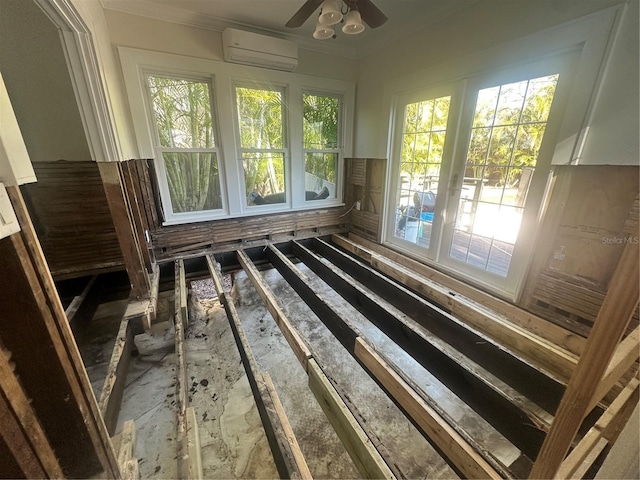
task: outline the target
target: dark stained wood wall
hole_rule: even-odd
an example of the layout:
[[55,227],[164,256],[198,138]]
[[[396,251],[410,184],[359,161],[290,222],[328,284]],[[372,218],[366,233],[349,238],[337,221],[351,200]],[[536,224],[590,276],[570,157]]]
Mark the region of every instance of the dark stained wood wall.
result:
[[33,164],[38,181],[21,187],[27,205],[52,274],[55,280],[59,280],[103,272],[124,269],[123,260],[97,165],[91,161],[73,162],[67,161],[37,162]]

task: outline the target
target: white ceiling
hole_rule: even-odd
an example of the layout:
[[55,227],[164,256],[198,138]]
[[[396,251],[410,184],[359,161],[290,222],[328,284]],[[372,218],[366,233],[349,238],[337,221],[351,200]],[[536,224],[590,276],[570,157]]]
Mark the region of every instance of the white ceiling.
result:
[[315,23],[315,15],[311,16],[302,27],[294,29],[285,27],[285,24],[303,4],[305,0],[100,0],[104,8],[126,12],[157,19],[221,31],[227,27],[239,28],[265,34],[270,34],[295,41],[300,47],[355,58],[365,55],[404,36],[425,28],[442,18],[478,0],[373,0],[374,4],[390,19],[385,24],[375,29],[368,28],[360,35],[346,35],[337,29],[337,38],[321,41],[312,39]]

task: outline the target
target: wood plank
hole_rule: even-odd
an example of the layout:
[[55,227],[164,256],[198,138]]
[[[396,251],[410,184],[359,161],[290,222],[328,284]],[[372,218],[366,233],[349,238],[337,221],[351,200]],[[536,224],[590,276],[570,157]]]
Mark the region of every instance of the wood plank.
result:
[[189,455],[187,431],[187,422],[186,415],[189,401],[187,391],[188,387],[187,366],[183,316],[183,309],[180,300],[181,297],[186,296],[185,290],[186,286],[184,280],[184,264],[182,260],[176,260],[174,264],[175,266],[175,302],[174,331],[176,362],[176,374],[177,436],[176,438],[178,453],[177,452],[178,478],[185,479],[190,479],[191,472]]
[[590,452],[594,450],[603,439],[606,446],[608,438],[603,436],[610,426],[623,409],[625,405],[631,401],[633,404],[637,403],[638,390],[640,383],[637,379],[632,379],[618,396],[590,429],[562,463],[555,477],[559,479],[578,478],[577,472],[581,465],[586,462]]
[[[0,342],[0,426],[0,435],[7,446],[25,478],[62,478],[64,475],[56,457],[55,453],[48,440],[26,394],[14,372],[10,362],[10,356]],[[3,471],[5,461],[0,461],[0,475],[5,476],[11,472]]]
[[97,279],[97,275],[93,275],[83,290],[80,295],[74,297],[71,303],[65,311],[65,314],[70,325],[73,325],[76,315],[80,309],[83,303],[87,298],[89,294]]
[[[4,265],[0,270],[4,273],[17,268],[13,275],[0,275],[0,291],[11,301],[3,307],[8,319],[13,315],[30,321],[12,322],[3,332],[0,327],[0,337],[17,359],[19,355],[25,355],[20,364],[22,368],[20,376],[49,439],[58,456],[61,465],[66,475],[89,476],[95,474],[96,460],[108,476],[118,476],[118,468],[114,452],[79,351],[68,323],[54,283],[19,187],[8,187],[7,190],[21,227],[21,232],[5,239],[8,251],[0,255],[0,260],[12,262],[17,260],[21,265]],[[64,393],[56,397],[50,395],[49,383],[43,384],[41,380],[44,375]],[[78,443],[69,444],[67,437],[72,431]],[[35,358],[31,353],[33,348],[46,353]],[[31,338],[25,349],[24,338]],[[20,298],[21,302],[16,305],[15,298]],[[51,416],[41,413],[49,412]]]
[[237,251],[237,257],[239,262],[259,294],[263,300],[274,320],[282,332],[285,338],[306,372],[308,365],[308,360],[312,355],[306,343],[300,336],[292,325],[285,314],[279,306],[275,297],[264,281],[253,263],[244,251]]
[[189,464],[189,470],[188,479],[203,479],[203,471],[201,455],[201,448],[195,411],[194,407],[188,407],[186,411],[186,428],[187,448]]
[[310,359],[308,368],[309,380],[309,387],[318,401],[324,412],[355,464],[363,478],[377,479],[384,478],[396,478],[359,424],[314,359]]
[[[537,367],[542,369],[553,378],[565,382],[570,378],[577,362],[576,356],[521,326],[513,323],[502,316],[496,315],[486,308],[475,302],[483,302],[484,306],[505,304],[500,309],[505,313],[511,310],[504,302],[497,300],[481,300],[486,294],[474,293],[466,286],[457,290],[452,290],[453,285],[459,287],[457,281],[449,282],[449,286],[440,283],[444,276],[432,274],[415,262],[393,255],[393,260],[388,259],[370,249],[363,259],[368,258],[370,263],[374,268],[447,309],[454,315],[508,348]],[[359,256],[363,247],[336,235],[331,238],[339,246]],[[550,326],[556,334],[560,328],[544,320],[539,320]],[[476,298],[471,300],[464,298],[471,292]],[[578,337],[564,330],[565,337]],[[428,272],[428,277],[422,274]],[[407,267],[403,262],[412,266]],[[433,276],[439,281],[432,280]],[[518,309],[512,306],[514,311]]]
[[189,317],[187,305],[188,301],[188,291],[186,283],[186,275],[184,267],[184,263],[181,259],[175,262],[176,272],[176,283],[175,298],[176,310],[180,309],[180,318],[186,328],[189,322]]
[[596,392],[591,400],[587,409],[592,410],[616,384],[622,377],[632,366],[636,361],[640,355],[640,327],[636,327],[636,329],[621,342],[618,346],[601,381],[598,385]]
[[146,271],[144,259],[135,229],[129,211],[117,162],[97,162],[103,183],[104,189],[126,268],[133,291],[138,299],[148,298],[150,286],[149,279]]
[[109,434],[113,436],[116,428],[125,387],[131,356],[134,349],[134,338],[128,317],[124,317],[121,321],[119,329],[111,356],[107,372],[101,392],[98,404]]
[[295,470],[290,471],[295,475],[290,475],[286,478],[298,478],[308,480],[313,478],[295,435],[287,417],[272,380],[270,376],[266,371],[261,374],[266,395],[270,399],[267,408],[273,411],[278,420],[282,434],[283,440],[289,444],[290,454],[295,465]]
[[605,373],[617,346],[626,328],[638,305],[638,293],[640,289],[640,274],[638,245],[627,244],[611,281],[610,287],[578,364],[560,404],[550,431],[544,442],[537,460],[531,472],[531,478],[551,478],[556,474],[588,410],[589,405]]
[[312,479],[311,474],[272,382],[267,373],[261,373],[252,351],[233,301],[229,300],[223,287],[221,275],[214,260],[211,256],[206,256],[207,265],[220,301],[225,309],[240,355],[261,419],[278,471],[282,478],[289,478]]
[[121,473],[123,474],[123,478],[132,478],[129,476],[135,473],[130,470],[130,464],[134,462],[137,466],[137,459],[135,458],[136,438],[136,434],[135,421],[131,420],[127,420],[123,425],[122,431],[120,435],[120,444],[118,450],[117,458]]
[[[443,328],[433,328],[434,324],[444,324],[448,322],[455,327],[460,327],[455,321],[417,297],[413,298],[409,291],[405,294],[384,278],[378,278],[379,284],[370,280],[377,274],[362,267],[368,275],[367,289],[357,284],[337,267],[326,263],[312,252],[294,241],[294,253],[313,271],[400,347],[503,435],[528,456],[535,457],[544,439],[544,431],[548,430],[552,416],[501,379],[464,354],[473,350],[480,351],[475,356],[480,362],[484,357],[506,353],[498,348],[486,352],[487,340],[461,328],[451,328],[448,335],[439,335]],[[411,324],[386,301],[387,295],[378,296],[385,290],[398,295],[394,303],[397,308],[405,306],[405,311],[414,313],[412,317],[427,328],[431,327],[435,334]],[[318,240],[313,243],[332,261],[336,260],[328,245]],[[517,362],[506,359],[501,360],[517,372],[514,377],[524,376],[527,370],[523,368],[517,370]],[[466,350],[457,350],[463,343],[456,344],[452,341],[465,335],[469,336]],[[357,280],[364,281],[351,268],[345,271]],[[420,321],[430,316],[434,318],[432,323]],[[349,260],[344,257],[339,266],[343,267]],[[538,387],[543,388],[544,382],[539,382]],[[369,288],[379,295],[369,293]]]
[[387,367],[381,357],[360,338],[357,338],[355,346],[355,354],[385,387],[428,436],[467,478],[488,479],[500,479],[501,477],[475,449],[471,446],[421,398],[392,370]]

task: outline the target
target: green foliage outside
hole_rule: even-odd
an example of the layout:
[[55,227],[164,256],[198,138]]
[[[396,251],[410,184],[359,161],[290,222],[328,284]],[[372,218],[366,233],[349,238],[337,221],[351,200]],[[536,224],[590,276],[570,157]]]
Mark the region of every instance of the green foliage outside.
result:
[[236,87],[236,97],[240,130],[240,143],[243,150],[243,159],[246,193],[257,192],[263,196],[283,192],[285,184],[285,166],[283,149],[285,144],[284,129],[283,93],[279,90],[257,89],[242,87]]
[[222,208],[219,175],[217,158],[215,152],[186,152],[182,149],[215,149],[211,109],[209,85],[204,82],[149,76],[148,83],[160,146],[167,150],[162,152],[172,206],[175,213],[217,209]]
[[[329,150],[338,148],[339,101],[337,97],[303,94],[303,126],[304,150]],[[337,154],[330,152],[307,152],[305,156],[305,171],[309,174],[332,183],[336,183]]]

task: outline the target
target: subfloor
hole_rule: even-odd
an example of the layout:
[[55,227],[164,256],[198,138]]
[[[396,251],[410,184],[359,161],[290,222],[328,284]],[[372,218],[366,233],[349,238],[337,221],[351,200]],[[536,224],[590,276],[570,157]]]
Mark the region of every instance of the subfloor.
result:
[[[278,474],[225,311],[218,301],[211,280],[192,281],[189,308],[190,320],[185,330],[190,404],[196,412],[204,478],[277,478]],[[458,478],[456,473],[334,337],[274,268],[260,273],[280,301],[286,314],[311,347],[315,358],[336,385],[350,400],[360,417],[377,436],[384,450],[402,476],[409,478]],[[251,283],[242,271],[233,276],[232,295],[252,350],[261,369],[269,373],[314,478],[361,478],[359,473],[310,390],[307,376]],[[141,478],[177,478],[176,407],[176,366],[173,322],[165,321],[154,325],[151,331],[134,337],[137,351],[131,360],[117,431],[126,420],[135,419],[137,435],[136,453]],[[302,264],[297,264],[315,285],[324,289],[327,300],[357,327],[367,339],[399,366],[485,449],[505,465],[510,465],[521,453],[517,449],[357,311]],[[120,300],[101,305],[83,338],[80,346],[97,398],[101,389],[115,337],[127,301]],[[166,312],[159,312],[158,317],[170,318],[172,292],[163,292]]]

